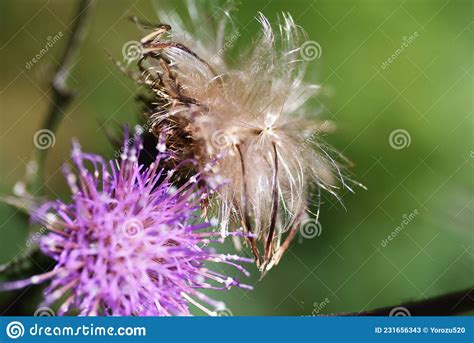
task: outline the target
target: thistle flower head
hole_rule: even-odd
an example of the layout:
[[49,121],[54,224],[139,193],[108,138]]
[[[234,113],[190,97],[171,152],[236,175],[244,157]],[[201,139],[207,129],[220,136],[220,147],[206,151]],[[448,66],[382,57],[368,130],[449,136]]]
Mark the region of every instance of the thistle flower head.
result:
[[177,189],[169,182],[173,171],[167,173],[159,169],[160,156],[147,170],[136,162],[141,149],[141,139],[136,135],[123,146],[120,160],[105,162],[102,157],[82,152],[77,142],[73,145],[72,158],[77,172],[66,166],[64,170],[72,194],[72,202],[67,204],[59,200],[45,204],[33,215],[51,231],[40,239],[40,249],[55,260],[56,264],[53,270],[24,280],[0,284],[0,290],[14,289],[51,280],[45,291],[43,306],[60,303],[59,314],[65,314],[78,309],[81,315],[190,315],[190,303],[212,315],[224,308],[224,304],[205,295],[201,290],[208,289],[226,290],[233,286],[251,288],[234,279],[209,268],[205,264],[234,266],[245,274],[245,270],[235,262],[248,262],[249,259],[217,253],[203,246],[214,240],[215,235],[205,230],[210,224],[200,223],[196,215],[201,194],[196,189],[196,176]]
[[[319,86],[303,83],[307,61],[301,49],[308,37],[288,13],[282,15],[278,33],[275,33],[266,17],[261,14],[257,17],[263,29],[247,55],[238,56],[238,62],[232,65],[226,61],[229,45],[240,32],[228,28],[229,10],[223,8],[219,14],[220,20],[216,23],[214,33],[193,2],[188,0],[189,13],[195,32],[188,32],[177,14],[165,15],[168,25],[163,25],[142,39],[143,57],[139,62],[141,74],[136,77],[139,83],[146,85],[154,96],[151,109],[147,114],[152,124],[152,131],[159,136],[164,133],[177,162],[192,157],[198,161],[196,171],[206,176],[206,180],[211,187],[225,179],[226,184],[218,189],[210,204],[216,203],[223,234],[242,225],[265,245],[262,269],[277,263],[287,245],[281,238],[288,231],[287,239],[291,240],[298,228],[307,208],[311,191],[324,189],[335,195],[339,180],[346,186],[337,162],[332,157],[316,135],[332,127],[326,122],[313,121],[305,110],[305,102],[317,93]],[[256,240],[249,239],[258,264],[259,251]]]

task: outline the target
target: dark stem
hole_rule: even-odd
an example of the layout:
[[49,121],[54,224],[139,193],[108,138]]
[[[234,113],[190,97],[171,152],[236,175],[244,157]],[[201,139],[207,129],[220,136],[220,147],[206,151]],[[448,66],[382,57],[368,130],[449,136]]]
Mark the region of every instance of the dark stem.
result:
[[[406,309],[411,316],[446,316],[459,314],[470,311],[474,311],[474,287],[470,287],[470,288],[459,291],[438,296],[418,301],[412,301],[393,306],[381,308],[373,310],[360,312],[344,313],[331,314],[331,316],[383,316],[396,315],[396,308],[400,307]],[[402,313],[402,310],[397,313]]]
[[[48,113],[43,124],[42,129],[47,129],[53,132],[55,131],[64,114],[66,109],[76,95],[68,88],[67,84],[73,65],[74,56],[76,52],[83,35],[85,24],[89,10],[92,4],[93,0],[80,0],[71,25],[71,33],[65,47],[62,55],[59,60],[59,64],[55,71],[51,82],[52,92],[52,98]],[[38,149],[36,152],[36,158],[38,165],[38,171],[32,181],[32,190],[33,194],[38,194],[41,190],[44,177],[44,170],[48,149]]]
[[276,222],[278,210],[278,157],[277,150],[275,142],[272,142],[274,153],[274,170],[272,184],[272,207],[271,218],[268,237],[266,242],[265,249],[264,261],[268,260],[270,254]]
[[[251,221],[248,206],[248,192],[246,178],[246,169],[243,154],[241,148],[239,144],[237,144],[236,147],[238,151],[240,159],[241,164],[242,180],[242,194],[241,199],[243,207],[243,223],[248,234],[252,234]],[[253,237],[248,237],[250,242],[252,251],[256,260],[257,265],[258,267],[260,262],[256,239]]]

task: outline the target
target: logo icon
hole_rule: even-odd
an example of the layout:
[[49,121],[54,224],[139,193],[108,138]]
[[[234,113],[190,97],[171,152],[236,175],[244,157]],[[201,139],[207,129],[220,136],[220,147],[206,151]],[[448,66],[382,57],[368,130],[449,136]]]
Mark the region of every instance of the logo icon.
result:
[[300,233],[303,238],[310,239],[321,236],[322,230],[322,226],[320,222],[315,219],[309,219],[304,222],[300,228]]
[[44,150],[54,146],[56,141],[56,138],[54,134],[51,130],[45,129],[40,129],[34,134],[33,141],[35,147],[41,150]]
[[51,308],[47,307],[40,307],[36,309],[34,313],[34,316],[55,316],[55,314],[53,310]]
[[322,53],[322,48],[320,44],[316,41],[306,41],[301,45],[300,50],[300,55],[304,61],[310,61],[321,58]]
[[389,316],[411,316],[411,314],[407,308],[403,307],[395,307],[390,311]]
[[23,336],[25,331],[24,327],[22,323],[18,321],[13,321],[9,323],[6,328],[6,333],[8,337],[12,339],[16,339]]
[[391,132],[389,136],[389,143],[392,148],[396,150],[400,150],[409,147],[411,143],[411,138],[410,134],[407,130],[401,129],[396,129]]

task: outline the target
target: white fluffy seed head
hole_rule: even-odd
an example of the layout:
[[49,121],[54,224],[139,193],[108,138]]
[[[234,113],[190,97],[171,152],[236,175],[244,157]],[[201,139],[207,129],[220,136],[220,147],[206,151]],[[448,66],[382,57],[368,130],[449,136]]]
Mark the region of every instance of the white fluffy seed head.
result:
[[271,240],[269,257],[279,249],[282,234],[297,226],[310,201],[310,190],[325,189],[334,194],[338,179],[345,184],[338,164],[316,136],[324,132],[328,122],[314,120],[305,106],[306,102],[318,92],[319,86],[303,82],[307,61],[301,57],[300,47],[309,39],[289,14],[283,12],[276,34],[265,16],[261,13],[257,18],[261,25],[261,32],[249,52],[236,58],[234,63],[227,63],[230,38],[241,36],[229,17],[230,9],[222,9],[213,30],[193,2],[189,0],[188,7],[194,33],[187,30],[179,16],[173,12],[160,19],[173,27],[171,38],[158,36],[153,45],[145,46],[146,55],[142,67],[152,69],[156,78],[151,82],[139,81],[148,85],[159,100],[159,104],[149,115],[155,134],[167,133],[167,147],[175,153],[174,157],[183,160],[190,156],[198,161],[198,172],[208,176],[208,184],[214,187],[216,178],[224,180],[215,190],[215,195],[210,199],[209,206],[215,207],[224,233],[235,230],[243,225],[262,241]]

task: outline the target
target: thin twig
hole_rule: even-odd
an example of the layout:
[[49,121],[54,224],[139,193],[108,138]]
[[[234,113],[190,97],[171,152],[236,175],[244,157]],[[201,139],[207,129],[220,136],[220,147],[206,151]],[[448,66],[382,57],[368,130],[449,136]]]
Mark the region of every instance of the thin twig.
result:
[[381,316],[398,315],[396,313],[414,316],[446,316],[459,314],[474,310],[474,287],[470,287],[470,288],[459,291],[438,296],[418,301],[412,301],[393,306],[381,308],[373,310],[360,312],[344,313],[331,314],[330,316]]
[[[83,35],[85,24],[89,10],[92,4],[93,0],[80,0],[71,25],[71,33],[65,47],[51,82],[52,92],[52,98],[48,113],[43,124],[42,129],[47,129],[53,132],[55,131],[64,114],[67,107],[71,102],[75,95],[72,90],[68,88],[67,84],[73,65],[73,59]],[[41,190],[44,176],[44,168],[48,149],[38,149],[36,153],[36,158],[38,171],[32,182],[32,192],[35,194]]]
[[[66,44],[62,55],[59,60],[59,64],[54,73],[51,81],[52,97],[48,112],[43,125],[41,129],[47,129],[54,132],[60,122],[67,107],[74,98],[74,93],[67,87],[67,81],[70,75],[73,64],[74,57],[83,35],[86,19],[93,0],[80,0],[76,10],[73,15],[73,20],[71,24],[71,33]],[[8,204],[16,208],[25,217],[29,217],[31,208],[35,200],[40,197],[43,186],[45,162],[46,160],[48,149],[37,149],[34,158],[37,165],[36,172],[29,177],[26,183],[30,193],[20,198],[12,196],[0,197],[0,201]],[[27,253],[17,257],[16,263],[9,263],[5,265],[0,265],[0,270],[2,273],[9,272],[9,269],[21,264],[22,260],[29,261],[32,257],[29,255],[38,253],[38,246],[34,245]]]

